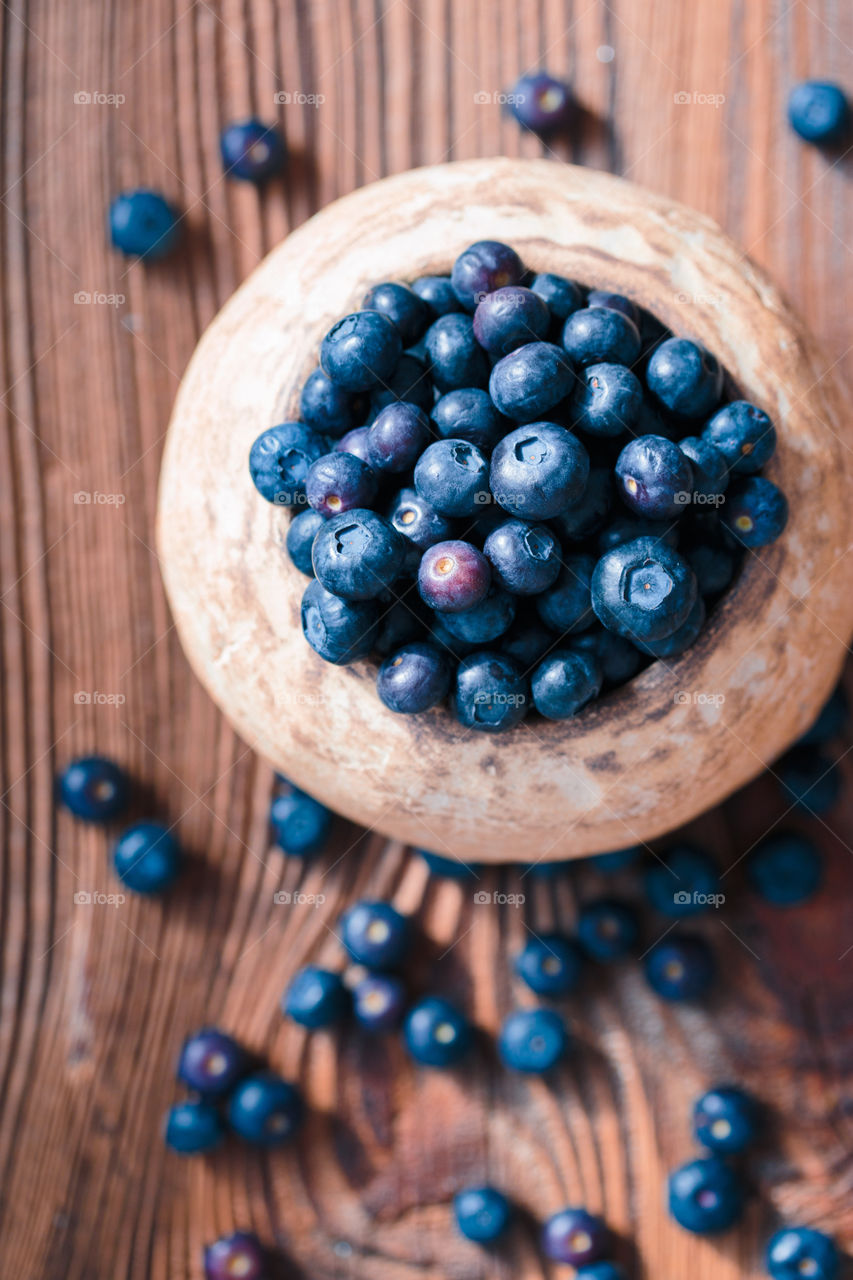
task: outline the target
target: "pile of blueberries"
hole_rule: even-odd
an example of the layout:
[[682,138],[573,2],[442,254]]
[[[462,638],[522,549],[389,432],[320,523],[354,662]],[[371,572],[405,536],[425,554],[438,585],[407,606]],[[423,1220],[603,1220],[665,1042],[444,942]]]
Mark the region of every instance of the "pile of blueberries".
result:
[[378,284],[367,293],[361,310],[340,320],[323,339],[319,365],[302,388],[299,420],[280,423],[261,433],[250,450],[250,475],[265,500],[298,510],[287,530],[287,548],[295,565],[311,578],[300,610],[306,640],[323,659],[340,665],[375,654],[382,660],[377,679],[378,696],[393,712],[422,713],[449,698],[462,725],[492,733],[511,729],[531,708],[552,721],[573,716],[598,695],[631,679],[653,659],[674,659],[698,639],[708,611],[732,582],[744,549],[759,549],[780,536],[789,510],[782,490],[759,473],[775,450],[776,432],[765,411],[746,401],[726,399],[724,373],[714,356],[690,340],[673,336],[631,300],[548,273],[533,275],[506,244],[486,240],[469,246],[455,261],[450,276]]

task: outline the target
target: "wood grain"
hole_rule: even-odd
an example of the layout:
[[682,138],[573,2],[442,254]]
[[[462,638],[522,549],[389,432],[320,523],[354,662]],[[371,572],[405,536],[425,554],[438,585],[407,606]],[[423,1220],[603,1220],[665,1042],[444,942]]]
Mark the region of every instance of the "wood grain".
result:
[[[850,162],[803,148],[784,127],[784,94],[797,76],[847,77],[853,17],[841,0],[541,2],[522,6],[507,0],[151,0],[147,5],[106,0],[8,0],[3,4],[0,394],[0,620],[3,865],[0,917],[0,1272],[29,1280],[199,1280],[201,1245],[222,1230],[251,1225],[283,1248],[291,1274],[327,1278],[543,1276],[531,1225],[521,1224],[506,1254],[483,1255],[452,1237],[448,1198],[460,1182],[489,1175],[539,1216],[574,1198],[600,1208],[640,1249],[640,1275],[722,1280],[762,1275],[758,1252],[777,1211],[833,1229],[853,1244],[850,1081],[853,1046],[850,798],[818,830],[829,861],[827,886],[811,908],[793,916],[758,910],[727,875],[728,912],[703,924],[719,950],[726,982],[710,1009],[670,1013],[648,999],[635,965],[593,982],[571,1008],[581,1047],[555,1087],[521,1084],[494,1069],[486,1046],[460,1078],[411,1073],[396,1045],[300,1038],[281,1023],[276,1000],[290,973],[307,958],[335,959],[334,920],[354,893],[388,894],[418,914],[431,946],[418,981],[454,992],[486,1028],[522,996],[508,978],[507,957],[531,928],[572,921],[576,902],[601,888],[592,871],[554,882],[493,872],[483,891],[525,892],[525,908],[475,908],[466,891],[425,881],[420,863],[403,849],[344,827],[327,857],[305,869],[267,848],[270,771],[232,733],[187,669],[168,614],[152,541],[162,439],[179,379],[204,327],[262,256],[320,205],[380,175],[443,159],[546,153],[475,93],[498,94],[524,66],[540,63],[570,73],[591,118],[575,138],[550,149],[559,157],[620,173],[714,217],[781,283],[839,366],[849,374]],[[158,1120],[175,1093],[171,1066],[184,1033],[207,1019],[223,1023],[304,1082],[314,1112],[299,1150],[270,1158],[230,1150],[208,1162],[181,1163],[163,1152]],[[663,1171],[688,1155],[687,1105],[704,1082],[733,1075],[760,1089],[781,1121],[757,1163],[761,1194],[744,1228],[716,1244],[692,1241],[670,1227],[660,1205]],[[73,754],[95,748],[117,756],[140,781],[139,809],[173,820],[193,865],[180,890],[163,903],[77,906],[74,893],[112,890],[105,834],[75,825],[52,807],[53,773]],[[120,262],[104,247],[104,206],[119,186],[155,184],[186,208],[187,247],[172,263],[151,269]],[[291,180],[260,195],[223,181],[216,148],[220,125],[251,109],[281,121],[294,154]],[[761,786],[701,822],[699,829],[731,867],[783,811]],[[282,909],[272,894],[297,889],[326,896],[318,909]],[[320,107],[274,104],[278,90],[325,95]],[[78,92],[125,95],[119,107],[73,102]],[[74,302],[78,292],[124,295],[121,304]],[[74,504],[76,492],[124,498]]]

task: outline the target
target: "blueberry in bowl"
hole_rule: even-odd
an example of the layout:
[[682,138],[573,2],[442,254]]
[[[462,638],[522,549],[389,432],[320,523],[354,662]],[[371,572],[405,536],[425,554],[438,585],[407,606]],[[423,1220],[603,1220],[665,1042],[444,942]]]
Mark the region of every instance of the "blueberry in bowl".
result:
[[582,498],[589,474],[589,457],[584,447],[576,437],[559,425],[543,421],[518,427],[503,437],[492,453],[489,480],[491,493],[498,505],[515,516],[530,520],[548,519],[560,515]]
[[317,581],[328,591],[345,602],[374,600],[394,582],[403,566],[406,543],[390,522],[370,509],[348,509],[326,521],[316,534],[312,546],[312,564]]
[[654,642],[669,636],[687,620],[698,594],[696,578],[687,561],[664,543],[653,538],[641,537],[608,551],[597,563],[592,578],[591,589],[592,607],[603,626],[633,641]]

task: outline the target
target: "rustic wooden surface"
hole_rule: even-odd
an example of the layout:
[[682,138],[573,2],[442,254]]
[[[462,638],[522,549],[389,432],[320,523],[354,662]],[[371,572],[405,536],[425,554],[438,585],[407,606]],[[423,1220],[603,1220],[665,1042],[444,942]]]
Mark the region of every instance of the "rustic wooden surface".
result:
[[[493,154],[541,154],[488,101],[531,63],[569,72],[590,115],[585,129],[556,154],[627,175],[712,214],[777,278],[849,374],[850,159],[829,160],[795,142],[782,118],[786,86],[807,73],[844,79],[853,42],[853,12],[839,0],[568,3],[500,0],[345,2],[8,0],[2,6],[2,432],[0,561],[3,807],[0,1053],[0,1272],[27,1280],[199,1280],[202,1242],[234,1226],[253,1226],[290,1260],[282,1274],[340,1280],[544,1276],[531,1221],[522,1220],[505,1252],[484,1254],[454,1239],[447,1202],[458,1184],[487,1177],[506,1186],[535,1218],[575,1200],[599,1209],[638,1251],[638,1274],[725,1280],[762,1275],[758,1251],[778,1212],[835,1229],[853,1245],[850,801],[817,828],[829,858],[828,886],[810,908],[793,916],[758,910],[741,891],[737,867],[726,878],[727,910],[701,924],[720,952],[724,982],[709,1008],[671,1013],[647,996],[634,964],[595,980],[571,1004],[579,1053],[552,1085],[520,1082],[495,1070],[486,1045],[460,1075],[413,1074],[395,1043],[301,1036],[283,1025],[275,1006],[289,974],[304,958],[336,959],[335,918],[353,893],[389,894],[419,915],[429,941],[418,980],[456,993],[486,1028],[519,999],[505,960],[532,928],[571,922],[576,902],[601,886],[592,871],[558,881],[489,876],[477,890],[526,894],[525,906],[473,906],[471,888],[426,882],[418,859],[346,827],[327,858],[305,869],[269,850],[265,823],[272,775],[231,732],[188,672],[171,627],[151,541],[161,440],[178,381],[202,329],[263,253],[321,204],[361,183],[414,164]],[[183,1034],[206,1019],[223,1023],[303,1081],[314,1111],[299,1149],[265,1158],[238,1149],[186,1164],[163,1152],[158,1119],[176,1092],[170,1069]],[[686,1108],[700,1086],[723,1074],[754,1084],[779,1117],[755,1168],[761,1192],[742,1229],[712,1244],[676,1232],[660,1208],[663,1171],[691,1154]],[[181,888],[164,903],[83,904],[73,895],[112,892],[104,835],[54,813],[52,775],[73,753],[95,748],[116,755],[141,781],[140,809],[173,820],[193,863]],[[104,248],[104,206],[116,188],[141,182],[161,187],[187,209],[188,249],[174,263],[150,269],[124,264]],[[295,156],[289,182],[262,195],[223,182],[215,144],[220,125],[250,109],[281,119]],[[700,824],[729,867],[784,810],[760,785]],[[325,95],[321,105],[272,103],[276,91]],[[323,903],[277,905],[273,893],[299,889]],[[124,96],[119,105],[74,102],[81,92]],[[123,300],[75,302],[80,292]]]

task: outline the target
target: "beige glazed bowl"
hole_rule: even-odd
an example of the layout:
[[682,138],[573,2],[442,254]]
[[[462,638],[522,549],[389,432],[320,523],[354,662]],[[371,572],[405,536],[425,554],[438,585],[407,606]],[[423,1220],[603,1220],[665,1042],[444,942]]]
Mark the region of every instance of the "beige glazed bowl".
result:
[[[202,339],[184,378],[168,435],[161,478],[158,537],[165,582],[182,643],[197,676],[245,739],[299,785],[351,819],[395,838],[448,855],[483,861],[563,859],[648,841],[694,817],[752,778],[807,728],[837,678],[853,628],[853,596],[849,570],[851,465],[841,391],[776,289],[713,223],[684,207],[606,174],[544,161],[498,159],[449,164],[408,172],[357,191],[323,210],[272,252],[224,308]],[[752,555],[694,647],[678,660],[655,663],[632,682],[564,723],[532,719],[503,737],[463,729],[444,708],[412,718],[387,712],[374,693],[375,664],[330,667],[309,648],[300,631],[300,599],[306,583],[283,550],[290,513],[264,502],[251,485],[246,461],[253,438],[274,422],[297,417],[300,385],[316,365],[321,338],[336,319],[357,307],[371,283],[446,272],[464,246],[483,237],[509,241],[535,271],[552,271],[635,298],[680,335],[697,338],[719,357],[743,395],[765,408],[779,428],[780,446],[767,472],[788,494],[792,519],[779,542]]]

